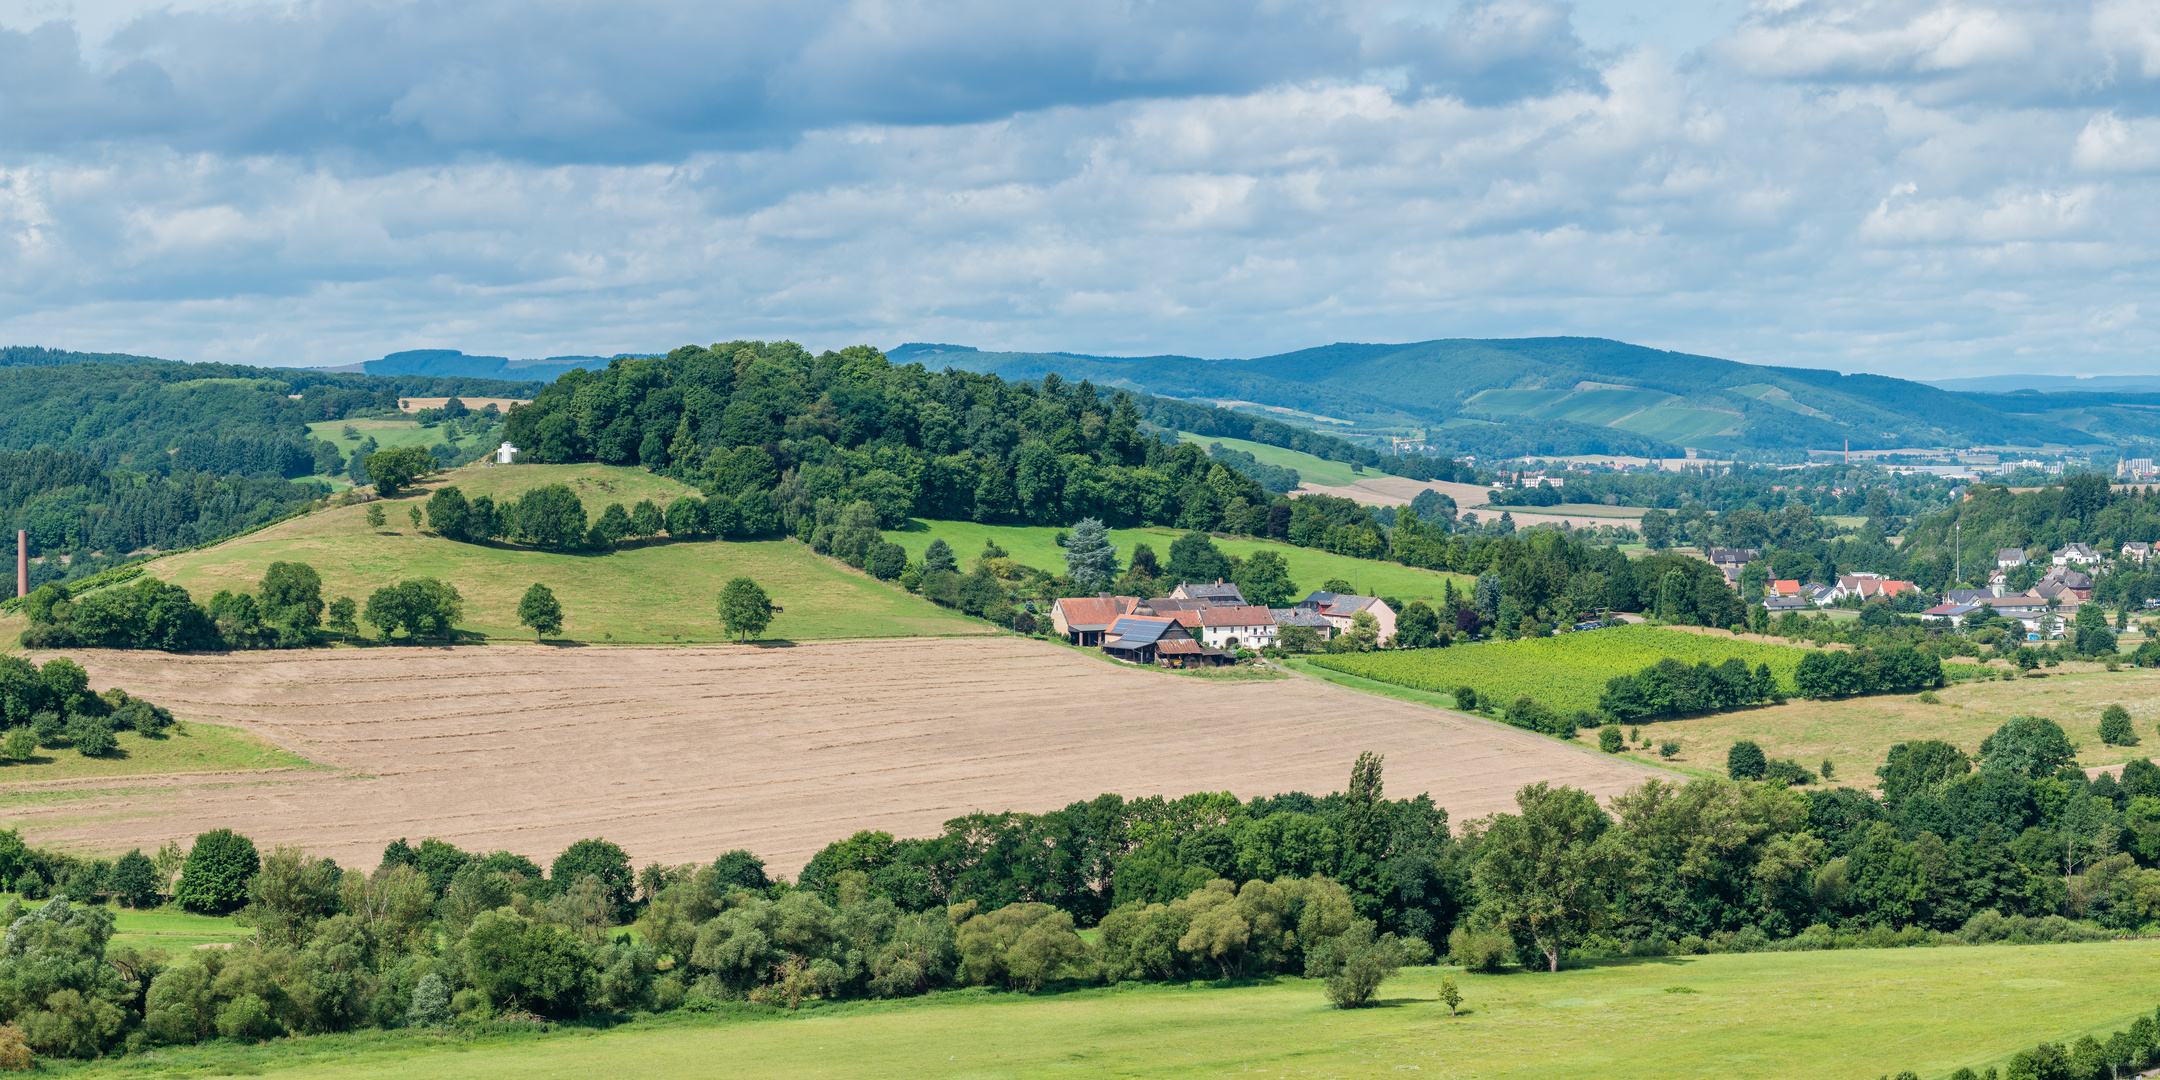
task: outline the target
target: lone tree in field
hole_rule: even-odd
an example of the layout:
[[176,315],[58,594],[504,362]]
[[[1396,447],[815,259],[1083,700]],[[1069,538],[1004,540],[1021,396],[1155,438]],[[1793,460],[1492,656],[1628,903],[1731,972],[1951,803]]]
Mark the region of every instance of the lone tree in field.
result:
[[1742,740],[1735,743],[1728,752],[1728,777],[1733,780],[1760,780],[1766,775],[1768,762],[1759,745],[1751,741]]
[[2101,715],[2098,732],[2103,743],[2113,746],[2132,746],[2139,742],[2127,710],[2119,704],[2111,704]]
[[725,631],[745,643],[752,637],[760,634],[770,625],[775,608],[767,595],[757,584],[747,577],[735,577],[723,588],[719,600],[719,611]]
[[1550,971],[1557,971],[1563,952],[1597,928],[1610,905],[1601,884],[1609,879],[1616,852],[1604,840],[1610,821],[1591,795],[1578,789],[1538,783],[1521,789],[1516,796],[1520,814],[1496,814],[1481,846],[1472,875],[1498,930],[1525,933],[1545,957]]
[[535,630],[536,640],[560,633],[563,623],[563,612],[558,600],[548,587],[540,583],[534,583],[523,596],[517,609],[520,624]]
[[1109,543],[1107,530],[1101,521],[1095,518],[1086,518],[1074,525],[1072,533],[1066,544],[1064,557],[1074,585],[1089,594],[1107,587],[1118,576],[1117,548]]

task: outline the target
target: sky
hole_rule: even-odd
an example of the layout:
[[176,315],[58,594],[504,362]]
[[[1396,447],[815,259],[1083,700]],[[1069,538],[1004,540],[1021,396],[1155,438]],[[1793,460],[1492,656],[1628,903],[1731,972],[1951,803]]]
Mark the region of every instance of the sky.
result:
[[1106,354],[1266,355],[1335,342],[1584,334],[1758,363],[1937,378],[2017,372],[2145,373],[2160,338],[2160,0],[1678,0],[1672,3],[1366,0],[1038,0],[280,0],[0,0],[0,342],[256,364],[336,365],[419,347],[521,357],[647,351],[740,338],[790,338],[814,349],[919,341]]

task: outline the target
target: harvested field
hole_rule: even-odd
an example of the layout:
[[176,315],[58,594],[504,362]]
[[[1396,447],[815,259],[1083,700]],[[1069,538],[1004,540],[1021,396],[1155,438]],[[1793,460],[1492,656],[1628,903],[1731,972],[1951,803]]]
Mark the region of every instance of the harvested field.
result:
[[1643,767],[1498,725],[1302,680],[1222,683],[1128,668],[1043,642],[999,638],[836,642],[785,648],[699,647],[376,649],[196,656],[76,652],[98,686],[121,685],[192,719],[233,722],[340,772],[273,772],[0,786],[0,808],[36,842],[118,852],[229,825],[264,843],[296,843],[348,865],[373,866],[387,840],[435,835],[469,850],[509,849],[544,861],[577,839],[605,835],[638,861],[686,862],[744,846],[790,874],[826,843],[866,828],[923,836],[969,810],[1046,810],[1110,790],[1132,796],[1226,789],[1242,795],[1339,789],[1361,750],[1385,753],[1390,794],[1432,793],[1459,821],[1509,807],[1516,788],[1539,779],[1574,784],[1609,797],[1650,775]]

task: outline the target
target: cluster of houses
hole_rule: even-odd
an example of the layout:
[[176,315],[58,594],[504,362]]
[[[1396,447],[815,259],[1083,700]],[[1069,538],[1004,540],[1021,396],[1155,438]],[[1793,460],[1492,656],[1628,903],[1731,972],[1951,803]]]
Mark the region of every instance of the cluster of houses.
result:
[[1273,608],[1248,603],[1236,585],[1219,581],[1212,583],[1182,583],[1165,597],[1141,598],[1109,595],[1059,599],[1051,609],[1053,627],[1075,645],[1101,648],[1106,655],[1129,662],[1179,668],[1231,664],[1238,649],[1256,650],[1276,644],[1283,626],[1311,627],[1324,640],[1349,629],[1360,611],[1374,615],[1382,642],[1392,638],[1396,630],[1396,613],[1379,598],[1315,591],[1293,608]]
[[[2045,640],[2061,637],[2082,603],[2091,600],[2094,574],[2104,572],[2107,557],[2086,543],[2069,543],[2053,553],[2046,571],[2032,587],[2013,593],[2007,582],[2012,571],[2038,562],[2023,549],[2006,548],[1999,551],[1986,588],[1947,590],[1939,603],[1921,613],[1923,620],[1956,623],[1985,606],[1997,615],[2022,622],[2029,640]],[[1848,599],[1892,598],[1919,591],[1912,582],[1884,578],[1879,574],[1859,573],[1839,577],[1833,585],[1782,579],[1771,582],[1763,606],[1773,613],[1810,609]],[[2141,542],[2123,543],[2120,558],[2143,565],[2153,557],[2153,544]]]

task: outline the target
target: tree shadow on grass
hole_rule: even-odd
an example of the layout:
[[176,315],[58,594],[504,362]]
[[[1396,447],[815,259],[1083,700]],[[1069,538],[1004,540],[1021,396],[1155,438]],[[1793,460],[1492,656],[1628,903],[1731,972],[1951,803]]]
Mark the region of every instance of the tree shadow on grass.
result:
[[758,639],[747,643],[753,647],[760,648],[792,648],[797,646],[797,642],[790,639]]

